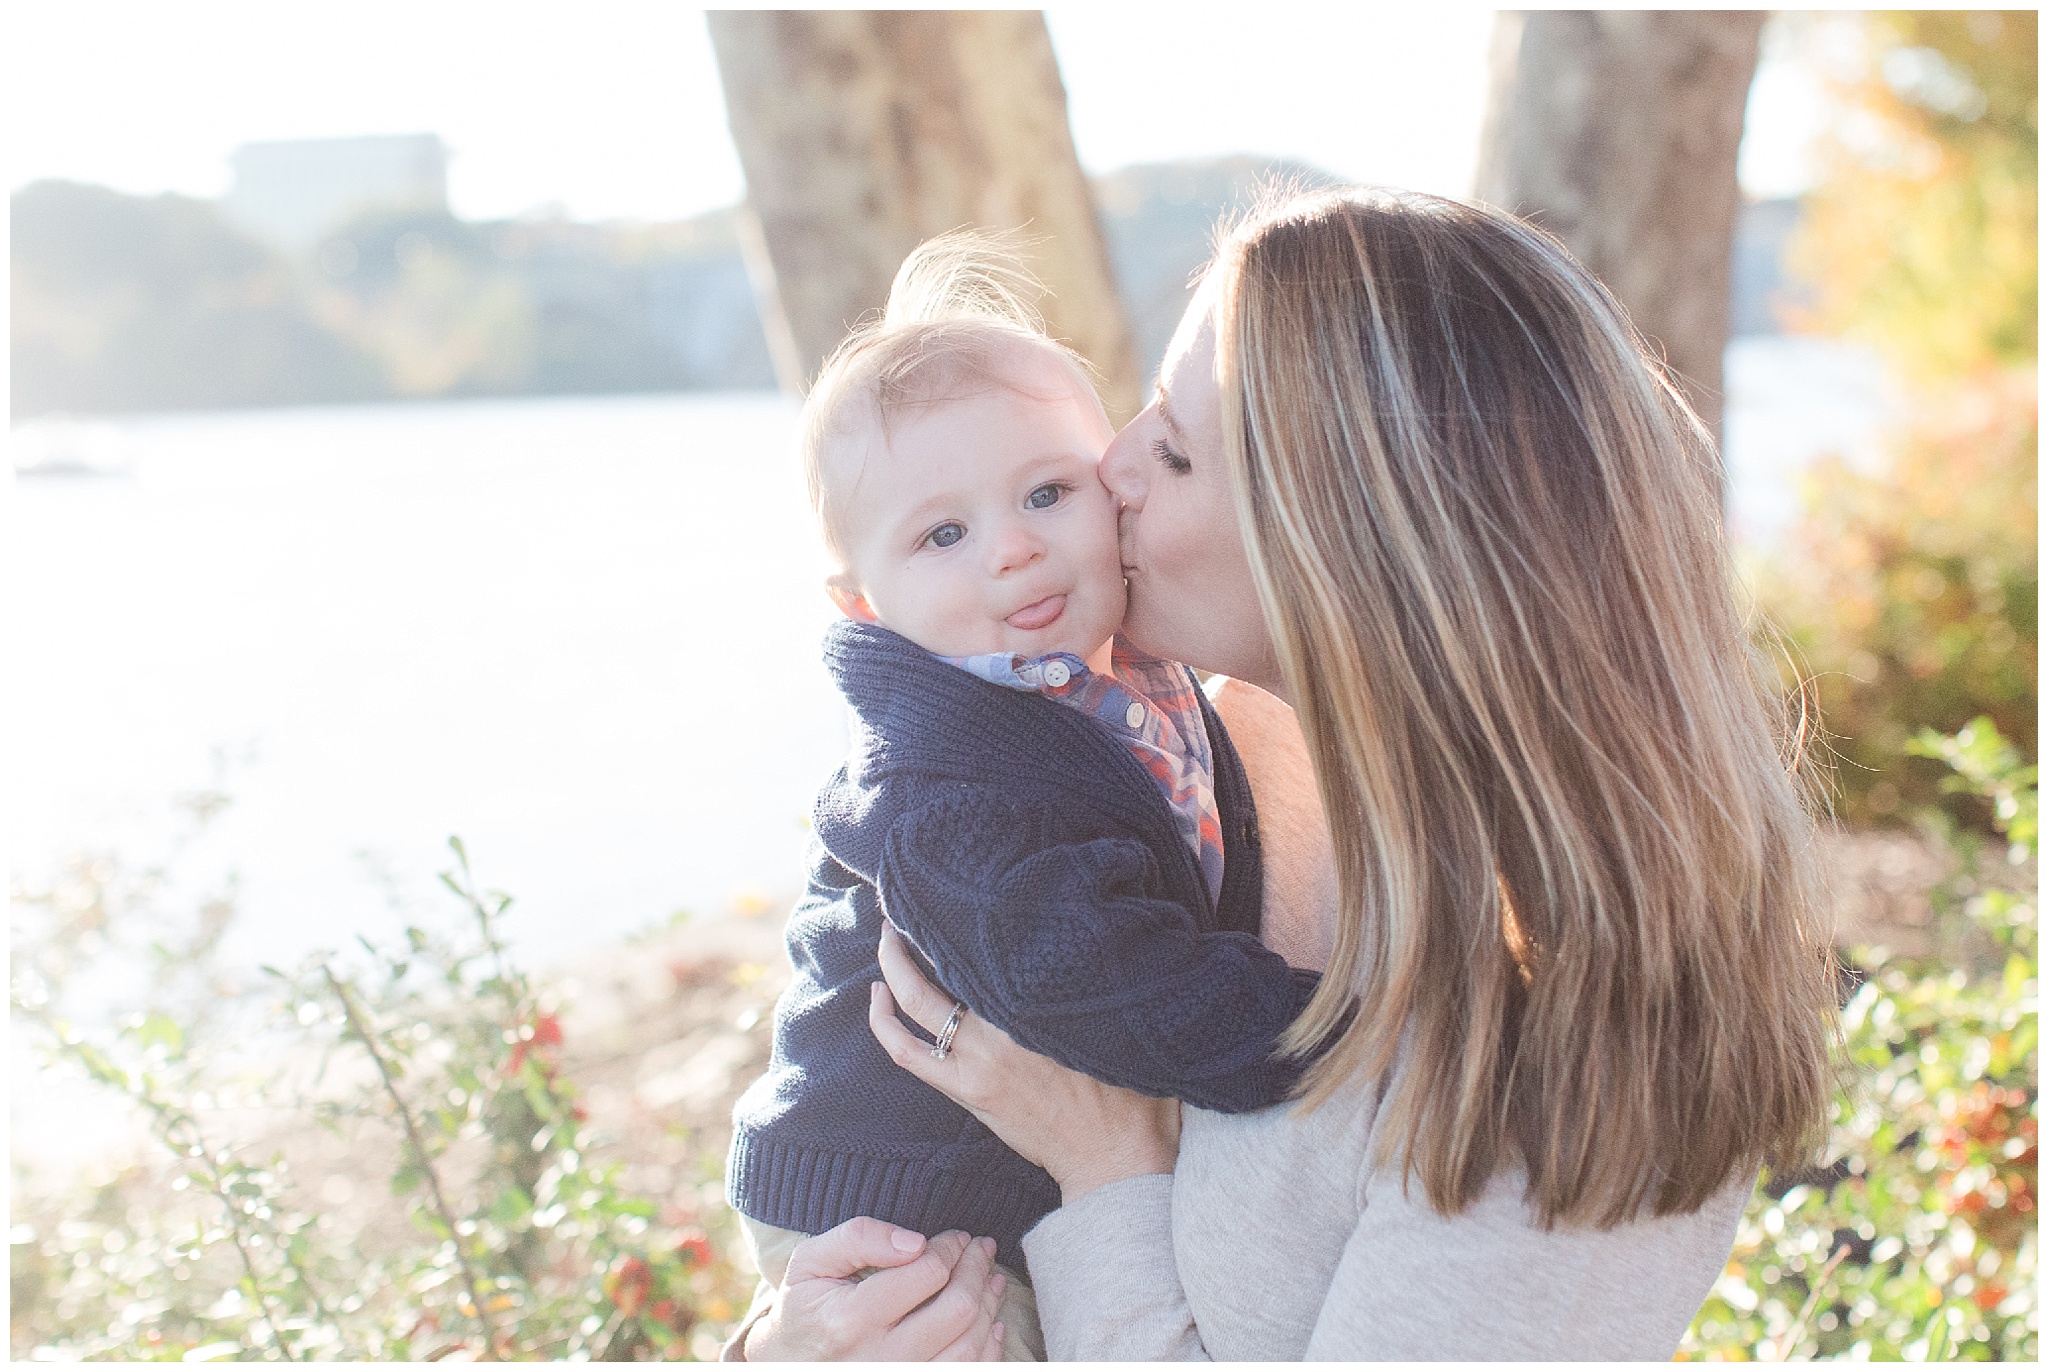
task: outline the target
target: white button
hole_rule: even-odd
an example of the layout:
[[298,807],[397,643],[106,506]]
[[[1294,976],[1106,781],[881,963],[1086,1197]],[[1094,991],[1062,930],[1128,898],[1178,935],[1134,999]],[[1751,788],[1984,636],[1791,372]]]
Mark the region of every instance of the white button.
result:
[[1044,681],[1053,688],[1064,687],[1070,680],[1071,672],[1068,666],[1062,661],[1056,659],[1046,664],[1043,673]]
[[1128,707],[1125,715],[1127,726],[1134,730],[1139,729],[1144,722],[1146,715],[1145,707],[1139,701],[1133,701]]

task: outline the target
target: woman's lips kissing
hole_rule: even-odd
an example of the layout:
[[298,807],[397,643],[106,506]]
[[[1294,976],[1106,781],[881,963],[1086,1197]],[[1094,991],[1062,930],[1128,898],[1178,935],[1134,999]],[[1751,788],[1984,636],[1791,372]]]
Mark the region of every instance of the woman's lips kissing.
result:
[[1022,630],[1033,631],[1045,628],[1058,619],[1064,612],[1067,596],[1063,593],[1050,596],[1019,609],[1006,618],[1005,623]]

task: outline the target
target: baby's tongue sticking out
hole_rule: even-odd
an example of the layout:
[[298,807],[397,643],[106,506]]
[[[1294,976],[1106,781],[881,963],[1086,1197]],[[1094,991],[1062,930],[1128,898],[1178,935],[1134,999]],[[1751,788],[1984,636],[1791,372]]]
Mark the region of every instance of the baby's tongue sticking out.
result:
[[1016,628],[1027,631],[1037,631],[1048,627],[1057,621],[1065,612],[1067,601],[1065,593],[1050,596],[1019,609],[1008,617],[1005,622]]

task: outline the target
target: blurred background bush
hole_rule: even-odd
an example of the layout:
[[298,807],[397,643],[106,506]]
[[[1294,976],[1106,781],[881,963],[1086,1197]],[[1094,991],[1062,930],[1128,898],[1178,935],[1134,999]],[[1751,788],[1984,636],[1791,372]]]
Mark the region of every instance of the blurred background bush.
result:
[[2037,15],[2010,12],[1864,15],[1835,74],[1836,112],[1791,257],[1808,290],[1801,324],[1866,341],[1884,355],[1898,393],[1895,420],[1875,464],[1830,458],[1806,474],[1803,513],[1777,548],[1753,561],[1762,606],[1792,638],[1791,673],[1810,677],[1834,761],[1836,815],[1844,825],[1904,828],[1938,839],[1947,857],[1927,894],[1935,936],[1912,957],[1878,943],[1848,946],[1847,1075],[1822,1165],[1802,1175],[1767,1177],[1744,1220],[1733,1260],[1689,1333],[1683,1354],[1699,1358],[2032,1359],[2038,1358],[2037,527]]
[[1820,148],[1821,172],[1791,250],[1795,272],[1813,288],[1802,326],[1867,341],[1884,355],[1899,391],[1899,418],[1875,471],[1835,459],[1809,473],[1805,515],[1762,576],[1765,606],[1793,636],[1839,756],[1837,813],[1851,823],[1899,823],[1934,802],[1982,826],[1990,817],[1965,797],[1940,798],[1937,767],[1905,757],[1905,744],[1924,726],[1952,732],[1981,713],[2032,757],[2037,725],[2037,197],[2037,16],[2029,12],[1874,14],[1861,22],[1862,48],[1835,73],[1839,110]]

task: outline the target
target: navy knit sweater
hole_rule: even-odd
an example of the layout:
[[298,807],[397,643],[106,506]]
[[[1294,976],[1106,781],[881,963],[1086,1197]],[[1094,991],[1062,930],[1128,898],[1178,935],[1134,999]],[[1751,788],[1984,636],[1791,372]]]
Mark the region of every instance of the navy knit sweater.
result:
[[1026,1046],[1109,1083],[1222,1111],[1247,1111],[1285,1098],[1302,1065],[1276,1057],[1277,1038],[1305,1006],[1318,978],[1290,967],[1257,940],[1262,881],[1256,820],[1243,768],[1218,718],[1202,701],[1215,759],[1215,791],[1227,850],[1222,892],[1215,902],[1157,784],[1110,731],[1061,703],[982,681],[883,628],[846,622],[828,632],[824,658],[857,717],[851,758],[817,796],[810,884],[787,929],[794,981],[778,1002],[771,1065],[737,1104],[727,1186],[734,1207],[764,1224],[813,1234],[863,1214],[933,1235],[949,1228],[997,1238],[1003,1260],[1021,1267],[1020,1237],[1060,1202],[1056,1185],[961,1108],[889,1061],[865,1024],[883,917],[905,934],[943,988]]

